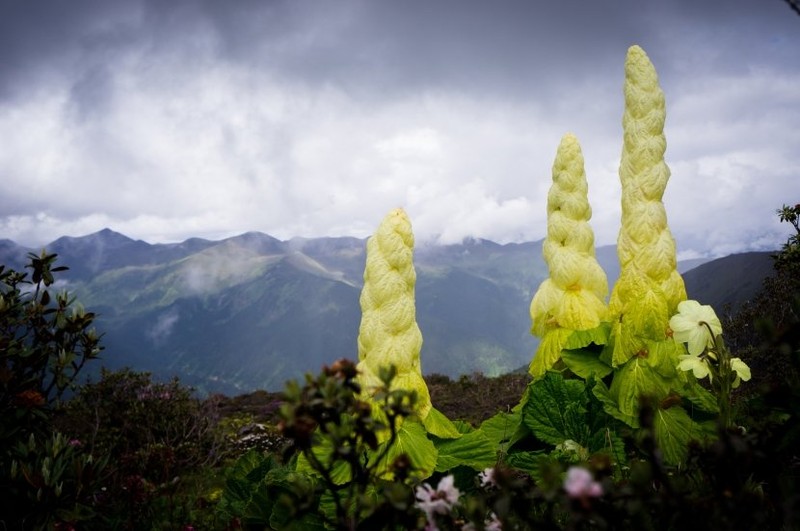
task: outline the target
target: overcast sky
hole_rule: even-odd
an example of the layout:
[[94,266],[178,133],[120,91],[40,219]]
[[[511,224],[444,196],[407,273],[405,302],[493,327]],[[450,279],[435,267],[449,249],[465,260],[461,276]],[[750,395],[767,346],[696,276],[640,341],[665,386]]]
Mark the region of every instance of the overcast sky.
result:
[[176,0],[92,1],[0,0],[0,237],[36,247],[63,235],[81,236],[106,227],[149,242],[175,242],[194,236],[217,239],[255,229],[285,240],[295,236],[368,236],[389,210],[400,205],[408,210],[418,241],[456,242],[469,235],[505,243],[540,239],[546,234],[546,199],[556,149],[563,133],[574,132],[583,146],[597,244],[615,243],[618,230],[623,68],[627,47],[641,45],[656,66],[667,101],[667,162],[673,172],[664,199],[681,258],[777,248],[790,233],[773,214],[778,206],[800,202],[800,19],[783,0],[621,0],[612,2],[507,0],[502,1],[428,0],[381,1],[241,0],[233,2]]

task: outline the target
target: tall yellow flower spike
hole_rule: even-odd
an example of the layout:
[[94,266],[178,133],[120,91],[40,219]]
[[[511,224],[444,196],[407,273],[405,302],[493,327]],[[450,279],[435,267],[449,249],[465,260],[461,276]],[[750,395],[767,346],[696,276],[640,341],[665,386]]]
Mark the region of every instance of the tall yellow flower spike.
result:
[[413,253],[414,239],[409,218],[403,209],[398,208],[392,211],[383,219],[376,232],[367,242],[364,282],[360,298],[362,313],[358,340],[359,362],[359,380],[366,396],[371,396],[376,388],[382,384],[378,375],[381,367],[396,366],[397,374],[392,384],[393,388],[417,391],[418,400],[416,406],[419,417],[424,420],[432,409],[429,392],[422,376],[420,364],[420,353],[422,345],[422,335],[415,318],[415,291],[416,275],[413,263]]
[[592,217],[587,195],[588,189],[584,168],[584,160],[578,140],[574,135],[567,133],[561,140],[552,171],[553,182],[548,195],[548,221],[547,236],[543,245],[543,256],[549,268],[549,278],[541,283],[531,303],[532,333],[543,338],[529,368],[530,373],[536,378],[541,376],[558,360],[564,345],[573,331],[596,328],[606,317],[607,311],[604,301],[608,291],[607,277],[595,258],[594,235],[588,221]]
[[623,131],[624,137],[619,175],[622,187],[622,221],[617,246],[621,269],[620,277],[612,291],[609,305],[615,346],[612,361],[613,366],[619,366],[638,353],[644,352],[646,340],[660,341],[665,338],[669,316],[675,313],[678,303],[687,298],[684,283],[676,268],[676,246],[667,224],[667,218],[662,199],[670,174],[669,169],[664,161],[666,142],[663,130],[665,119],[665,100],[655,69],[645,52],[638,46],[632,46],[627,53],[625,68]]

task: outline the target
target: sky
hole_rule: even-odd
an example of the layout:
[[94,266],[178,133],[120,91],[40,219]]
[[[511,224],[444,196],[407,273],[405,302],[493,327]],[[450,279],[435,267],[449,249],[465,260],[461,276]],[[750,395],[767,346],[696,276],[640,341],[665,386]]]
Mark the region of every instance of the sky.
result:
[[81,236],[106,228],[152,243],[177,242],[194,236],[215,240],[255,230],[277,237],[368,236],[393,207],[406,208],[418,242],[454,243],[471,236],[503,243],[539,240],[546,235],[546,198],[557,146],[565,132],[575,133],[583,149],[597,245],[615,244],[620,223],[619,166],[625,53],[630,45],[640,44],[655,65],[667,101],[666,161],[673,173],[663,199],[681,259],[778,248],[790,233],[774,215],[777,208],[800,200],[800,18],[784,0],[619,0],[612,2],[508,0],[493,2],[473,0],[239,0],[230,2],[178,0],[0,0],[0,237],[39,247],[61,236]]

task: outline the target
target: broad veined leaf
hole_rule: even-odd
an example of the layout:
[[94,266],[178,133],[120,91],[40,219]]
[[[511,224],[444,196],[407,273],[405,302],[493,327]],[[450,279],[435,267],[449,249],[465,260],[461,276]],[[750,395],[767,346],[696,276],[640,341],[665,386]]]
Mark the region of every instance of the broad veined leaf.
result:
[[668,327],[669,315],[666,298],[661,290],[653,282],[648,282],[650,288],[643,292],[634,300],[630,302],[627,308],[626,318],[633,334],[639,337],[658,341],[665,338],[665,333]]
[[[327,437],[321,437],[316,439],[314,444],[311,449],[314,458],[324,467],[330,469],[330,476],[335,484],[343,484],[351,480],[352,476],[352,472],[347,463],[341,460],[333,461],[333,445],[331,439]],[[301,473],[317,476],[322,476],[314,467],[305,454],[299,454],[297,461],[296,470]]]
[[614,461],[618,465],[624,465],[627,461],[624,441],[614,431],[609,428],[605,428],[595,432],[589,437],[588,448],[592,454],[600,452],[608,454]]
[[660,409],[655,412],[654,425],[655,439],[662,452],[665,462],[675,465],[681,464],[687,458],[689,441],[704,439],[704,431],[702,427],[693,421],[682,407],[676,406],[666,409]]
[[610,393],[617,403],[620,411],[625,415],[637,417],[639,408],[640,398],[644,396],[651,396],[660,401],[670,392],[670,383],[650,366],[646,358],[636,356],[619,369],[615,375],[610,388]]
[[527,402],[523,408],[523,421],[538,439],[556,446],[569,438],[584,446],[589,433],[585,417],[588,399],[583,382],[578,380],[565,380],[560,374],[549,372],[540,380],[533,382],[529,385],[529,396]]
[[[531,436],[530,430],[522,421],[522,406],[514,408],[510,413],[503,412],[499,413],[483,422],[479,427],[499,449],[502,452],[507,452],[518,442],[526,439]],[[527,389],[525,393],[527,396]]]
[[501,447],[505,443],[506,447],[512,443],[512,439],[522,421],[522,415],[519,411],[510,413],[502,412],[498,413],[483,422],[479,428],[490,441],[497,447]]
[[424,426],[418,422],[406,420],[398,429],[395,441],[387,448],[389,441],[382,444],[373,452],[369,453],[369,466],[376,466],[379,476],[385,479],[393,479],[391,466],[396,458],[402,454],[406,454],[410,458],[413,468],[412,476],[419,478],[427,478],[432,474],[436,466],[438,453],[434,444],[427,436]]
[[577,350],[563,350],[561,356],[564,363],[571,371],[582,378],[586,379],[594,375],[599,378],[603,378],[611,372],[612,368],[601,360],[598,353],[585,348]]
[[693,406],[703,411],[714,414],[719,413],[719,404],[716,396],[712,393],[701,386],[692,375],[680,390],[682,396],[688,400]]
[[289,487],[286,478],[290,468],[282,465],[271,456],[265,456],[259,452],[252,450],[238,459],[228,474],[225,486],[225,491],[219,503],[219,510],[229,515],[241,518],[243,523],[262,526],[270,522],[277,496],[270,495],[270,491],[283,486]]
[[477,430],[463,435],[458,439],[443,440],[435,444],[438,451],[438,456],[435,469],[438,473],[460,466],[467,466],[480,471],[497,463],[497,447],[481,430]]
[[588,451],[592,453],[603,452],[609,455],[620,466],[627,461],[624,442],[617,434],[617,429],[621,426],[614,415],[609,414],[603,401],[599,399],[594,391],[598,382],[602,384],[601,380],[592,376],[586,380],[585,389],[593,391],[587,393],[589,399],[587,407],[586,421],[590,434],[587,444]]
[[676,368],[679,362],[678,355],[683,353],[683,347],[669,338],[662,341],[647,341],[647,359],[648,363],[657,373],[666,378],[674,378],[677,374]]
[[472,425],[465,421],[459,420],[451,422],[459,434],[463,435],[475,431],[475,429]]
[[533,359],[530,364],[529,369],[529,373],[536,379],[541,377],[557,362],[566,343],[573,331],[569,329],[561,328],[549,330],[542,339]]
[[[286,503],[279,503],[275,503],[269,523],[268,529],[278,529],[288,531],[322,531],[327,529],[321,515],[316,512],[308,512],[304,514],[298,519],[293,513],[293,509]],[[336,512],[332,500],[332,496],[328,490],[323,494],[318,509],[329,517],[335,518]]]
[[505,456],[505,463],[510,467],[532,474],[538,472],[540,460],[547,455],[547,451],[539,450],[537,451],[524,451],[511,453]]
[[610,362],[613,367],[618,367],[624,364],[639,352],[645,342],[640,338],[636,337],[633,333],[632,327],[625,321],[626,316],[622,315],[619,320],[613,323],[610,336],[610,340],[601,357],[607,364],[609,361],[606,357],[610,353]]
[[563,348],[567,350],[572,350],[581,349],[590,345],[590,344],[601,345],[607,344],[611,330],[611,323],[603,322],[597,327],[587,330],[577,330],[572,333],[567,340]]
[[611,395],[610,391],[601,380],[597,380],[592,388],[592,393],[602,404],[604,410],[607,414],[633,428],[639,428],[638,416],[625,414],[620,410],[617,402]]
[[453,423],[443,414],[436,409],[432,407],[427,415],[423,420],[423,424],[429,433],[437,437],[444,439],[454,439],[460,437],[461,433]]

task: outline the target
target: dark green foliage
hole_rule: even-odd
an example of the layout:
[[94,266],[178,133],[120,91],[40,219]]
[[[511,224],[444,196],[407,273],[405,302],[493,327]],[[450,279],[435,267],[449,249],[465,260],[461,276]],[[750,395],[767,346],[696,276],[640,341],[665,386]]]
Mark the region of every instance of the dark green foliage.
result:
[[152,382],[150,374],[134,372],[128,369],[112,372],[102,369],[100,381],[84,385],[57,419],[57,424],[94,454],[109,456],[107,488],[96,506],[112,523],[132,529],[150,529],[164,521],[174,524],[190,517],[190,501],[185,498],[186,491],[192,487],[184,484],[194,471],[201,469],[210,471],[223,452],[222,440],[216,428],[218,418],[215,400],[201,401],[193,396],[192,390],[180,384],[177,379],[164,383]]
[[94,314],[87,312],[66,291],[54,292],[55,276],[67,268],[55,265],[57,255],[44,252],[28,255],[30,274],[0,267],[0,420],[0,519],[8,529],[27,528],[52,525],[60,521],[85,519],[93,515],[88,506],[103,467],[103,459],[93,459],[81,448],[53,429],[52,417],[66,393],[73,389],[84,365],[98,356],[100,351],[99,336],[92,327]]
[[[241,456],[227,471],[224,491],[216,509],[226,520],[235,521],[247,529],[263,529],[273,523],[277,524],[281,518],[282,510],[289,512],[289,505],[283,506],[291,491],[292,467],[285,465],[275,456],[256,451],[251,451]],[[273,511],[277,515],[273,519]]]
[[775,255],[775,269],[772,276],[765,279],[760,293],[741,307],[738,312],[726,316],[723,322],[727,342],[730,348],[741,356],[751,367],[755,385],[750,388],[761,392],[775,386],[793,382],[799,376],[792,358],[797,356],[800,343],[800,240],[799,218],[800,204],[793,207],[785,206],[777,211],[781,220],[790,223],[797,233],[790,236],[780,252]]
[[794,229],[795,232],[788,237],[787,241],[782,247],[780,252],[776,257],[776,267],[779,269],[788,269],[796,273],[800,270],[800,204],[797,204],[792,207],[785,205],[777,211],[780,221],[789,223]]
[[[98,335],[92,327],[95,314],[86,311],[65,290],[53,294],[54,274],[66,270],[66,266],[54,266],[58,255],[43,252],[39,255],[29,254],[29,262],[25,267],[31,269],[31,276],[0,266],[0,367],[0,413],[3,417],[19,415],[23,409],[30,412],[52,410],[67,391],[73,388],[76,378],[86,362],[98,357],[101,349]],[[0,433],[0,445],[9,433]]]
[[405,481],[416,473],[413,445],[408,448],[412,455],[404,453],[395,454],[396,444],[402,442],[404,431],[421,425],[407,418],[412,416],[415,394],[399,390],[389,391],[389,385],[394,376],[393,370],[383,374],[385,389],[377,391],[374,404],[360,400],[355,365],[347,360],[339,360],[316,377],[307,374],[304,386],[292,381],[287,385],[284,404],[281,408],[281,432],[290,441],[283,455],[286,466],[275,459],[257,452],[250,452],[240,457],[227,474],[226,487],[218,508],[227,518],[235,519],[249,528],[294,529],[313,529],[327,526],[337,529],[368,529],[417,528],[417,515],[411,510],[413,495]]

